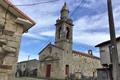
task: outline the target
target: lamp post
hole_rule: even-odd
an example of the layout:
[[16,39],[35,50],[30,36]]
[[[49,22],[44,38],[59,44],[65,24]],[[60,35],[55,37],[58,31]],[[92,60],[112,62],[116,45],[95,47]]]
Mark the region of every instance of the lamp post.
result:
[[110,36],[111,41],[111,45],[112,55],[111,54],[112,58],[111,56],[112,60],[111,58],[112,62],[112,74],[113,80],[120,80],[120,78],[119,74],[120,76],[119,71],[120,73],[119,68],[119,62],[117,49],[116,40],[115,30],[114,23],[113,15],[112,6],[112,1],[111,0],[107,0],[108,10],[109,26]]

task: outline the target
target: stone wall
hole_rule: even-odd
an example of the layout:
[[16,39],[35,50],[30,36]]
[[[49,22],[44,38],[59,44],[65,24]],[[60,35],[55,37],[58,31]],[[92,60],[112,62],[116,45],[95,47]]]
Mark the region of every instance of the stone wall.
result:
[[11,78],[12,77],[8,77],[11,75],[11,68],[13,67],[5,65],[0,65],[0,80],[7,80]]
[[39,65],[39,61],[35,59],[32,60],[24,61],[17,63],[16,77],[21,77],[25,76],[36,77],[37,75],[38,67]]
[[55,47],[56,46],[50,45],[48,45],[41,53],[39,57],[40,63],[38,74],[38,77],[44,77],[45,79],[46,75],[46,66],[49,64],[51,64],[51,78],[63,78],[64,77],[63,74],[64,76],[63,72],[64,73],[62,69],[62,60],[61,59],[63,54],[63,50],[60,49]]
[[[44,77],[45,79],[46,75],[46,72],[47,64],[50,64],[51,66],[51,74],[50,78],[64,79],[69,76],[70,78],[70,75],[74,75],[75,77],[79,79],[84,78],[87,80],[88,78],[88,80],[92,78],[96,78],[97,77],[97,73],[96,69],[99,68],[101,68],[100,60],[99,58],[89,54],[86,54],[87,56],[82,55],[79,53],[80,54],[72,53],[73,54],[71,57],[70,53],[71,54],[70,52],[67,52],[58,48],[57,48],[53,45],[48,45],[47,47],[43,49],[44,50],[39,53],[41,53],[39,57],[40,61],[40,64],[38,73],[39,73],[38,77]],[[66,65],[69,65],[69,75],[67,75],[65,71],[66,71],[65,68],[66,70]]]
[[[8,12],[6,18],[6,24],[4,24],[5,20],[5,17],[6,9],[0,5],[0,65],[5,65],[12,66],[11,72],[10,75],[14,77],[16,66],[17,61],[18,59],[18,55],[20,43],[21,36],[23,32],[23,28],[20,26],[23,26],[16,23],[15,22],[15,21],[17,17],[12,14],[13,13]],[[1,71],[4,71],[4,75],[7,75],[7,71],[9,70],[1,68],[0,69],[1,69],[0,73],[1,74],[2,72]],[[10,78],[8,79],[10,80]]]
[[79,54],[73,54],[73,64],[72,68],[73,66],[72,70],[73,68],[73,73],[78,75],[76,77],[80,78],[84,77],[88,78],[92,77],[90,78],[95,77],[97,77],[97,68],[101,68],[100,60],[95,58],[83,56]]

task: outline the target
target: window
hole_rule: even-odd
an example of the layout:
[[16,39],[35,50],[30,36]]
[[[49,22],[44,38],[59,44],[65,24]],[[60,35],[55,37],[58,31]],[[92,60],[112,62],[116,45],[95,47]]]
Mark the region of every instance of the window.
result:
[[110,59],[112,63],[112,50],[111,46],[109,46],[109,49]]
[[52,53],[52,47],[50,45],[49,49],[49,53]]
[[58,37],[60,40],[61,34],[61,26],[58,30]]
[[69,65],[66,65],[65,68],[65,74],[68,75],[69,73]]
[[23,68],[25,68],[26,67],[24,63]]
[[69,38],[70,34],[69,36],[70,32],[68,27],[67,26],[67,31],[66,38],[69,39]]

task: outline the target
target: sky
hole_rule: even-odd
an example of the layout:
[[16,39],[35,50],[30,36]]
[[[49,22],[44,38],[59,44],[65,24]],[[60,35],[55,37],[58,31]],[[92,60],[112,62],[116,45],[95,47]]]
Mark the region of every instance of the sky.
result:
[[[73,49],[81,52],[85,52],[87,53],[89,49],[93,50],[93,53],[94,55],[99,57],[99,49],[94,47],[96,46],[95,45],[110,39],[108,21],[107,2],[107,0],[83,0],[81,3],[81,0],[55,0],[55,2],[41,4],[37,5],[29,6],[16,6],[22,11],[33,19],[36,23],[36,25],[31,28],[28,32],[23,34],[21,42],[19,56],[19,60],[17,61],[23,61],[28,59],[28,56],[30,56],[30,59],[38,58],[38,54],[47,44],[51,42],[54,44],[55,36],[55,25],[56,21],[60,16],[60,11],[65,1],[66,2],[67,2],[68,7],[69,7],[71,18],[73,21],[74,26],[73,27]],[[114,19],[116,31],[116,36],[119,36],[120,34],[120,0],[113,0],[113,7]],[[26,4],[30,4],[42,2],[50,1],[52,0],[10,0],[13,4],[17,5]],[[79,7],[79,8],[76,7],[80,6]]]

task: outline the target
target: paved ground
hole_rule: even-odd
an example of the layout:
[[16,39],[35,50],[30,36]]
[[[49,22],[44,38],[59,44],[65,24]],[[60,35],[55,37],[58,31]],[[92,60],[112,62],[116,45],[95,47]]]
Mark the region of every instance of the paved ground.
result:
[[43,79],[31,78],[22,77],[20,78],[16,78],[16,80],[45,80]]

